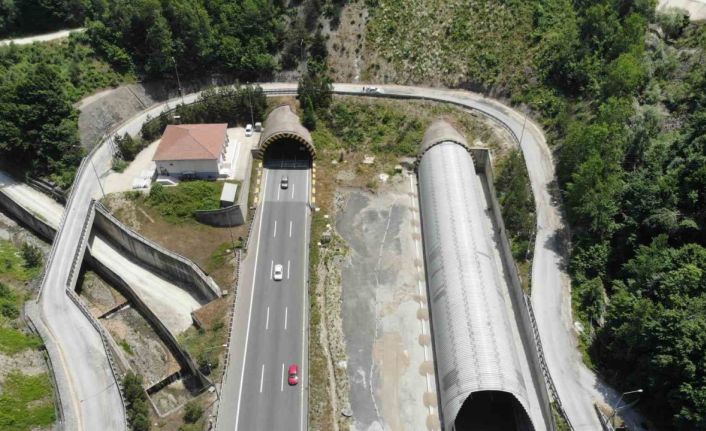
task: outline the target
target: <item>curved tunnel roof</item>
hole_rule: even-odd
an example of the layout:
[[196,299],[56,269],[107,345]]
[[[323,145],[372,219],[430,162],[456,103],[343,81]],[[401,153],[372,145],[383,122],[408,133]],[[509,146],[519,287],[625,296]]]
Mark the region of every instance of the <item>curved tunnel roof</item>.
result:
[[483,225],[482,191],[477,179],[473,162],[465,139],[448,122],[436,121],[428,130],[421,145],[417,168],[427,281],[441,413],[447,430],[451,429],[465,401],[473,392],[498,391],[512,394],[529,417],[529,401],[509,320],[513,318],[508,312],[499,271]]
[[447,122],[443,120],[436,120],[428,127],[423,137],[418,157],[418,160],[421,161],[422,156],[433,147],[444,142],[452,142],[461,146],[470,152],[470,148],[464,136],[459,133],[456,129]]
[[312,159],[315,158],[316,153],[310,133],[305,127],[301,125],[299,118],[291,109],[290,105],[282,105],[271,111],[266,120],[264,125],[264,129],[260,137],[257,154],[258,158],[262,158],[269,145],[281,140],[292,140],[298,142],[306,147]]

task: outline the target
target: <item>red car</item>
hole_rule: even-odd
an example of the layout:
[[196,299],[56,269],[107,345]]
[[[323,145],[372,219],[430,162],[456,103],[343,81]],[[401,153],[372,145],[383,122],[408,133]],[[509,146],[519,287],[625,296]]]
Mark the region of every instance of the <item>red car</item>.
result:
[[295,364],[291,364],[288,370],[288,382],[290,386],[298,385],[297,384],[299,379],[298,374],[298,366]]

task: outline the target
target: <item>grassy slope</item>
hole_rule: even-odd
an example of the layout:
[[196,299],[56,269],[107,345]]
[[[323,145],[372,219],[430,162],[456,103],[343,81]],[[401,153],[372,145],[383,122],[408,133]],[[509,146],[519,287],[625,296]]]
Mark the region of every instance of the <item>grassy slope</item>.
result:
[[419,0],[380,0],[375,8],[370,8],[371,18],[368,24],[365,50],[369,59],[363,78],[375,81],[453,85],[465,83],[481,83],[488,87],[494,86],[507,88],[527,79],[526,73],[531,67],[533,49],[531,45],[532,21],[532,2],[493,2],[473,0],[453,0],[444,2]]
[[74,34],[70,38],[46,43],[39,43],[19,46],[15,45],[0,47],[0,71],[6,78],[11,79],[15,76],[22,76],[31,65],[41,63],[48,63],[55,66],[66,85],[67,92],[70,100],[75,102],[99,89],[117,86],[121,83],[134,80],[133,75],[117,73],[110,65],[98,58],[94,51],[88,44],[86,40],[87,36],[80,34]]
[[7,431],[23,431],[53,424],[55,420],[55,412],[52,400],[52,389],[47,373],[34,376],[28,376],[14,370],[6,378],[3,389],[0,395],[0,429]]
[[[12,242],[1,240],[0,245],[0,282],[4,284],[0,292],[0,304],[3,312],[0,316],[0,356],[5,356],[9,359],[29,349],[39,349],[42,345],[41,339],[22,330],[24,325],[19,315],[19,310],[29,293],[26,289],[27,283],[39,274],[41,267],[28,268],[18,248]],[[3,383],[0,387],[0,429],[10,431],[23,431],[51,425],[55,420],[55,413],[51,383],[48,374],[28,375],[16,370],[0,370],[5,375],[0,377]],[[14,309],[16,318],[7,313],[8,308]]]

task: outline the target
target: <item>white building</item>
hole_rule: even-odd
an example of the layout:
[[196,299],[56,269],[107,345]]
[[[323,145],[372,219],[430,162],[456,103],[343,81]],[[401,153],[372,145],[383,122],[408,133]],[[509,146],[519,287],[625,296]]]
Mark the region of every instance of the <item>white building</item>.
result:
[[173,125],[167,126],[153,158],[155,162],[158,175],[175,177],[218,178],[224,166],[228,140],[226,131],[227,123],[219,124],[195,124]]

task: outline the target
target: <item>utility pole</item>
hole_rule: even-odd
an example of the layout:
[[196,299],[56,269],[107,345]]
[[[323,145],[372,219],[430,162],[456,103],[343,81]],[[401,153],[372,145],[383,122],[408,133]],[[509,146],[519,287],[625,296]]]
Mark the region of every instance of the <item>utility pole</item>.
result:
[[180,81],[177,65],[174,57],[172,56],[170,57],[173,63],[177,80],[179,93],[181,98],[182,104],[184,104],[184,100],[182,87]]
[[524,133],[527,120],[527,114],[525,113],[523,125],[519,142],[520,149],[521,149]]
[[103,198],[105,198],[105,194],[101,181],[94,164],[92,159],[90,155],[89,156],[89,160],[93,169],[95,175],[101,190]]
[[250,123],[254,128],[254,119],[252,103],[251,95],[252,87],[251,87],[249,82],[245,83],[247,84],[246,91],[247,91],[249,104],[251,117],[251,123]]

